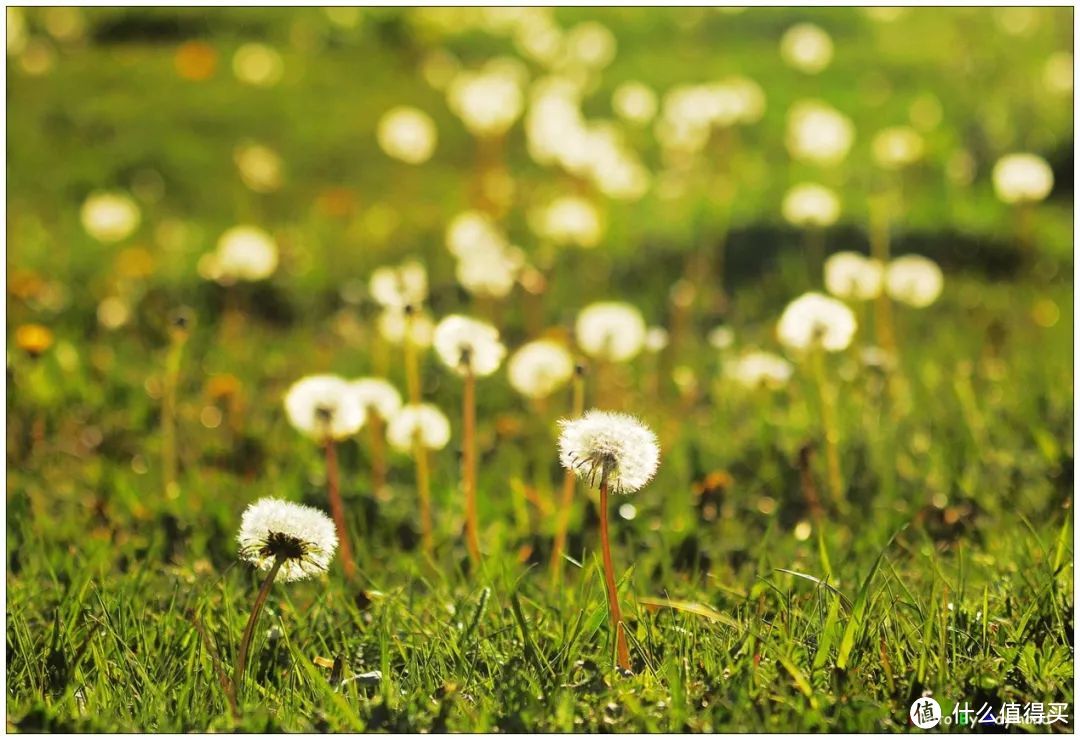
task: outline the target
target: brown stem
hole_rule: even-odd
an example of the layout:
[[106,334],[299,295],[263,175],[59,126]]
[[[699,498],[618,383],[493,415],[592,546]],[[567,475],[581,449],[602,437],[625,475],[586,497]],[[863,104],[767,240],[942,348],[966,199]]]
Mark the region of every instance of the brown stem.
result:
[[463,399],[463,433],[462,478],[465,498],[466,538],[468,550],[474,564],[478,564],[481,559],[478,531],[478,520],[476,502],[476,447],[475,432],[476,422],[475,377],[470,365],[466,365],[466,372]]
[[382,418],[372,410],[369,409],[367,423],[370,435],[369,439],[371,459],[371,469],[372,489],[377,499],[382,499],[386,487],[387,473],[384,432]]
[[428,466],[427,451],[420,439],[418,430],[414,442],[414,451],[417,485],[420,502],[421,536],[424,549],[427,554],[431,555],[433,551],[433,531],[430,496],[430,479]]
[[236,699],[239,695],[242,687],[243,677],[246,667],[248,653],[257,621],[268,597],[270,589],[284,560],[283,556],[277,556],[262,583],[243,633],[237,654],[233,674],[233,704],[234,716],[239,717],[239,711],[236,704]]
[[[576,485],[576,478],[574,472],[568,469],[564,473],[563,486],[550,564],[550,577],[552,586],[557,585],[561,579],[562,571],[562,555],[566,543],[569,520]],[[573,380],[572,418],[579,418],[584,412],[584,377],[579,365],[579,370],[575,372]]]
[[341,557],[346,578],[351,579],[355,573],[355,564],[346,525],[345,511],[339,488],[339,481],[336,446],[333,440],[328,438],[325,445],[328,490],[331,509],[337,532],[341,550]]
[[616,640],[617,666],[628,672],[631,668],[628,648],[620,609],[611,553],[608,526],[608,482],[606,471],[602,478],[600,486],[600,531],[606,589],[612,626]]

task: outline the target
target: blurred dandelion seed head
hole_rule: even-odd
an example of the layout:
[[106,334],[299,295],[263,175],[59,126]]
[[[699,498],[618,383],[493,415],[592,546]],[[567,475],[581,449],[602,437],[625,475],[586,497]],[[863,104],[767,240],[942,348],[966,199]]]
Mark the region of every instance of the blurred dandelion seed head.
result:
[[750,388],[764,387],[776,389],[783,387],[792,378],[793,370],[791,363],[779,356],[768,352],[760,351],[748,351],[724,366],[724,372],[727,377],[744,386]]
[[277,558],[282,558],[282,563],[275,580],[285,582],[302,580],[326,572],[338,545],[334,523],[326,514],[315,508],[274,498],[263,498],[248,506],[242,516],[240,529],[237,535],[240,557],[262,571],[269,571]]
[[796,351],[805,351],[818,347],[829,352],[840,352],[850,345],[857,327],[854,313],[842,302],[816,292],[808,292],[788,304],[781,316],[777,328],[778,338],[784,346]]
[[793,225],[803,227],[827,227],[833,225],[839,219],[841,208],[838,196],[830,189],[815,183],[800,183],[789,190],[783,199],[782,210],[784,218]]
[[366,419],[366,411],[348,381],[336,375],[313,375],[298,380],[287,391],[284,398],[284,405],[289,422],[303,434],[319,442],[344,439],[353,435],[362,427]]
[[835,253],[826,259],[824,266],[824,281],[826,289],[832,295],[845,300],[865,301],[873,299],[880,295],[883,288],[884,268],[880,261],[868,258],[856,252],[844,251]]
[[369,281],[370,296],[381,306],[388,309],[403,309],[409,306],[420,307],[428,297],[428,280],[427,271],[423,264],[417,260],[411,259],[395,266],[383,266],[374,270]]
[[241,281],[257,281],[269,278],[278,266],[278,248],[274,238],[258,227],[247,225],[241,225],[230,228],[218,239],[216,251],[205,256],[199,269],[204,276],[223,284],[230,284]]
[[992,176],[995,192],[1002,202],[1009,204],[1042,201],[1051,193],[1054,182],[1053,173],[1048,163],[1040,156],[1028,153],[1013,153],[1001,157],[994,166]]
[[644,487],[654,476],[658,467],[660,450],[655,436],[652,431],[636,418],[628,414],[590,410],[581,418],[572,420],[566,419],[560,421],[559,453],[561,465],[595,488],[604,478],[614,493],[632,493]]
[[401,395],[395,387],[387,380],[375,377],[366,377],[353,380],[351,385],[353,393],[366,414],[374,413],[386,422],[392,419],[401,408],[403,403]]
[[402,345],[408,337],[415,346],[428,348],[432,342],[435,324],[429,312],[422,309],[414,309],[411,316],[407,314],[405,307],[387,307],[380,313],[376,323],[380,336],[389,343],[395,345]]
[[380,147],[388,156],[410,164],[419,165],[430,159],[435,150],[437,142],[437,130],[434,120],[426,113],[416,108],[407,106],[398,106],[384,113],[377,124],[377,140]]
[[644,347],[647,330],[646,323],[640,311],[631,304],[620,302],[598,302],[588,306],[580,312],[575,324],[575,335],[578,346],[590,357],[616,362],[625,362],[632,359],[640,353]]
[[917,255],[906,255],[890,261],[884,275],[885,289],[889,296],[895,300],[917,308],[924,308],[935,302],[942,293],[944,282],[943,274],[939,266],[930,259]]
[[139,208],[131,197],[124,193],[99,191],[91,194],[82,205],[80,217],[83,228],[95,239],[104,243],[116,243],[130,236],[139,225],[141,218]]
[[781,38],[780,47],[780,54],[785,63],[795,69],[808,74],[816,74],[824,70],[831,62],[834,50],[831,36],[820,27],[810,23],[799,23],[788,29]]
[[912,165],[923,157],[925,147],[922,136],[909,126],[896,126],[884,129],[876,134],[872,142],[872,149],[875,162],[884,169],[897,170]]
[[449,442],[451,433],[448,419],[435,405],[426,404],[406,404],[391,420],[387,427],[387,440],[394,449],[400,452],[407,453],[413,451],[415,442],[427,449],[435,450],[442,449]]
[[549,396],[569,382],[575,371],[575,367],[572,355],[562,344],[553,340],[542,339],[527,343],[514,352],[507,365],[507,371],[510,384],[517,392],[529,398],[543,398]]
[[791,156],[798,160],[821,165],[835,165],[845,158],[852,145],[855,135],[855,127],[850,119],[828,104],[818,100],[804,100],[794,103],[788,113],[788,121],[786,143]]
[[470,372],[480,378],[493,374],[501,364],[506,352],[505,346],[500,342],[498,329],[488,323],[460,315],[450,315],[441,320],[434,330],[433,345],[437,354],[444,364],[456,373],[463,376]]

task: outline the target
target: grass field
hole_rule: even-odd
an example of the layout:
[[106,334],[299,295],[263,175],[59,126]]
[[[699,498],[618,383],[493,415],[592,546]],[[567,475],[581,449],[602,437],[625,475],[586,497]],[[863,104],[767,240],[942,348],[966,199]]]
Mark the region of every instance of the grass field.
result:
[[[35,7],[8,17],[7,341],[7,726],[10,731],[766,732],[908,731],[911,702],[931,694],[943,707],[1067,702],[1068,721],[1028,729],[1071,732],[1074,675],[1072,93],[1048,84],[1048,60],[1072,49],[1072,9],[912,9],[896,18],[852,9],[557,9],[552,16],[563,31],[597,19],[618,39],[612,62],[583,76],[585,118],[617,121],[610,100],[619,83],[639,79],[658,92],[740,73],[758,82],[767,103],[761,121],[716,135],[690,162],[674,166],[648,125],[616,124],[652,178],[643,198],[605,198],[590,181],[531,159],[521,120],[494,147],[476,142],[432,83],[440,58],[474,69],[492,57],[523,56],[501,24],[477,9],[447,16],[414,10],[92,9],[56,13]],[[655,480],[608,512],[633,674],[617,671],[602,572],[596,492],[577,486],[560,584],[548,575],[561,484],[556,420],[571,414],[569,387],[537,405],[519,396],[501,370],[477,382],[479,564],[466,551],[460,478],[462,383],[429,351],[420,356],[421,394],[450,418],[452,441],[430,455],[436,544],[431,557],[420,546],[415,469],[409,455],[391,454],[386,491],[374,492],[368,429],[339,444],[341,487],[359,576],[347,580],[338,557],[324,577],[272,586],[234,713],[230,706],[230,666],[261,577],[237,556],[236,533],[247,505],[269,495],[328,509],[326,468],[319,448],[289,425],[281,399],[303,375],[384,376],[405,392],[404,351],[380,339],[368,283],[373,269],[412,257],[427,265],[430,313],[479,315],[497,325],[510,352],[540,334],[566,339],[581,308],[598,300],[630,301],[671,339],[665,349],[619,364],[589,363],[586,404],[632,412],[657,433],[662,456]],[[805,179],[829,185],[844,204],[839,222],[822,233],[825,251],[867,251],[884,232],[893,254],[920,253],[942,265],[944,292],[926,309],[892,302],[893,364],[867,363],[864,348],[883,343],[874,302],[852,304],[859,326],[851,347],[824,357],[823,374],[836,402],[824,408],[813,364],[782,348],[774,328],[786,304],[823,283],[812,237],[780,218],[785,191]],[[486,207],[547,285],[498,300],[473,297],[457,283],[443,231],[467,207]],[[784,144],[788,108],[803,97],[823,98],[854,121],[855,141],[844,162],[826,167],[793,160]],[[270,279],[226,286],[200,276],[200,260],[234,224],[256,224],[274,236],[280,263]],[[554,195],[573,191],[595,204],[605,229],[595,249],[558,246],[536,234],[530,214]],[[435,120],[439,141],[431,160],[414,166],[387,156],[376,141],[378,118],[393,105],[418,106]],[[1054,191],[1026,211],[996,199],[990,172],[1000,155],[1035,151],[1054,168]],[[99,189],[128,193],[140,212],[138,227],[115,242],[93,237],[79,221],[85,199]],[[805,20],[829,31],[834,59],[817,75],[790,68],[777,52],[784,30]],[[725,372],[742,352],[759,348],[789,357],[795,375],[780,388],[742,388]],[[890,174],[874,163],[874,132],[900,124],[917,127],[926,148],[917,164]],[[281,158],[280,183],[254,189],[237,164],[237,147],[256,141]],[[237,77],[235,51],[253,41],[276,52],[281,79],[250,85]],[[844,497],[830,500],[823,417],[834,414]],[[888,192],[900,203],[886,229],[874,231],[867,195]],[[510,176],[502,199],[483,195],[484,166]],[[194,318],[180,351],[169,323],[182,306]],[[733,330],[734,345],[720,350],[705,338],[720,323]],[[167,482],[168,428],[176,429],[176,487]],[[178,367],[174,424],[167,421],[171,361]],[[526,60],[531,85],[560,63]]]

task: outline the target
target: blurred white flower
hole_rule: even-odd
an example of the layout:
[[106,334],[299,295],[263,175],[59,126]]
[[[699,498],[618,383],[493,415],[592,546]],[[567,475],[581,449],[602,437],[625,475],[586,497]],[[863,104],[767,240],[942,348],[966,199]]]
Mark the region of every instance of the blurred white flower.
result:
[[577,343],[585,353],[592,357],[617,362],[624,362],[630,360],[642,351],[645,342],[647,327],[641,312],[635,307],[627,303],[617,302],[597,302],[586,307],[579,313],[575,326],[575,336]]
[[936,263],[929,259],[918,255],[906,255],[890,261],[885,272],[885,289],[889,296],[895,300],[917,308],[927,307],[936,301],[943,289],[944,280],[943,273]]
[[644,487],[653,477],[658,467],[660,450],[654,433],[636,418],[628,414],[590,410],[578,419],[560,421],[559,453],[562,466],[593,486],[598,486],[605,477],[612,493],[632,493]]
[[1001,157],[994,166],[992,176],[995,192],[1000,200],[1008,204],[1041,201],[1049,195],[1053,187],[1054,181],[1052,170],[1046,160],[1037,155],[1028,153],[1013,153]]
[[369,288],[372,298],[380,305],[386,308],[403,309],[410,306],[417,308],[426,300],[428,293],[428,281],[426,269],[418,260],[411,259],[395,266],[383,266],[374,270],[370,279]]
[[233,71],[238,80],[247,84],[260,87],[272,87],[280,81],[284,73],[284,63],[280,53],[270,46],[260,43],[253,42],[244,44],[237,49],[233,57]]
[[448,104],[452,111],[458,116],[473,135],[479,137],[500,136],[508,130],[522,113],[524,100],[518,80],[501,72],[461,72],[451,83],[448,90]]
[[846,156],[852,145],[855,133],[854,126],[850,119],[828,104],[814,100],[804,100],[796,103],[789,109],[786,143],[791,156],[795,159],[822,165],[830,165],[838,163]]
[[709,345],[718,350],[724,350],[733,346],[735,339],[735,333],[731,327],[724,325],[719,325],[710,330],[706,338]]
[[657,94],[653,89],[644,83],[635,81],[631,81],[620,84],[615,90],[612,97],[612,106],[615,113],[621,118],[629,122],[639,125],[645,124],[652,120],[656,114],[658,103]]
[[1066,51],[1058,51],[1051,54],[1045,62],[1043,74],[1043,83],[1047,90],[1053,94],[1065,96],[1071,94],[1073,90],[1073,80],[1074,62],[1073,53]]
[[262,498],[247,507],[242,516],[240,529],[237,535],[240,557],[262,571],[269,571],[278,557],[283,560],[274,581],[290,582],[304,579],[326,572],[337,547],[338,541],[333,521],[318,509],[274,498]]
[[387,427],[387,440],[392,447],[400,452],[411,452],[415,441],[427,449],[442,449],[449,442],[451,434],[449,420],[434,404],[407,404],[391,419]]
[[114,330],[122,327],[130,321],[131,310],[130,306],[123,298],[116,296],[109,296],[102,300],[98,306],[96,314],[99,322],[105,329]]
[[391,383],[384,379],[376,377],[365,377],[353,380],[351,385],[352,391],[365,413],[365,419],[369,413],[376,413],[382,420],[389,421],[401,408],[403,403],[401,395]]
[[924,151],[924,142],[922,136],[909,126],[895,126],[884,129],[877,133],[872,142],[872,149],[874,158],[877,164],[885,169],[896,170],[910,165],[922,158]]
[[555,243],[590,248],[598,246],[603,234],[603,226],[597,209],[590,201],[578,196],[561,196],[551,201],[534,218],[534,229],[538,235]]
[[830,352],[837,352],[845,349],[851,342],[857,327],[854,313],[842,302],[816,292],[808,292],[791,302],[785,309],[778,323],[777,330],[779,341],[788,348],[799,351],[818,347]]
[[433,119],[426,113],[416,108],[407,106],[397,106],[384,113],[378,122],[376,135],[380,148],[389,156],[410,164],[421,164],[427,161],[435,151],[437,140],[437,130]]
[[818,26],[810,23],[798,23],[787,30],[782,37],[780,45],[780,54],[785,63],[798,70],[810,74],[815,74],[824,70],[829,64],[833,55],[833,43],[829,34]]
[[254,192],[263,193],[273,192],[281,188],[283,183],[282,166],[282,160],[277,153],[265,146],[249,142],[237,146],[234,151],[233,158],[244,184]]
[[833,190],[815,183],[800,183],[789,190],[783,199],[782,212],[785,220],[794,225],[802,227],[827,227],[835,224],[839,217],[841,208],[839,199]]
[[517,277],[524,265],[524,256],[520,249],[513,247],[494,246],[489,248],[467,252],[466,256],[457,260],[455,276],[459,284],[471,295],[504,298],[512,291]]
[[481,377],[493,374],[501,364],[506,352],[505,346],[500,342],[498,329],[488,323],[460,315],[450,315],[441,320],[435,329],[433,340],[434,349],[445,365],[459,375],[465,376],[470,372],[475,375]]
[[426,310],[415,311],[411,317],[407,315],[403,308],[387,307],[380,313],[376,323],[379,332],[383,339],[394,345],[400,345],[404,343],[411,324],[411,341],[418,347],[427,347],[431,345],[434,331],[434,321]]
[[668,346],[669,340],[669,332],[663,327],[656,326],[654,327],[649,327],[646,333],[644,345],[647,352],[652,353],[657,353],[662,351]]
[[270,277],[278,266],[278,251],[276,242],[270,235],[255,226],[241,225],[226,230],[218,240],[216,250],[205,257],[206,261],[201,267],[201,273],[223,284],[230,284],[239,281],[258,281]]
[[100,192],[91,193],[83,204],[80,213],[82,225],[89,235],[104,243],[114,243],[124,239],[133,233],[140,223],[141,218],[139,210],[133,199],[123,192]]
[[845,251],[833,254],[824,262],[824,280],[827,291],[833,295],[848,300],[866,301],[880,296],[883,286],[884,268],[880,261],[868,258],[856,252]]
[[787,360],[772,353],[761,351],[750,351],[723,365],[726,376],[746,387],[754,388],[763,386],[773,388],[783,387],[790,379],[793,373],[793,367]]
[[564,45],[565,53],[572,59],[588,68],[595,69],[601,69],[607,66],[615,57],[617,44],[615,35],[604,25],[596,21],[585,21],[574,26],[565,34]]
[[353,435],[362,427],[366,419],[365,409],[361,405],[358,398],[352,391],[351,384],[340,376],[323,374],[305,377],[295,382],[285,394],[284,404],[288,420],[298,431],[322,443],[330,439],[343,439]]
[[529,398],[542,398],[550,395],[568,382],[574,373],[574,361],[569,351],[560,343],[552,340],[542,339],[527,343],[517,350],[510,358],[507,369],[510,384],[517,392]]
[[456,215],[448,224],[445,235],[447,247],[451,254],[460,259],[476,252],[487,254],[506,245],[506,238],[489,216],[481,211],[467,210]]

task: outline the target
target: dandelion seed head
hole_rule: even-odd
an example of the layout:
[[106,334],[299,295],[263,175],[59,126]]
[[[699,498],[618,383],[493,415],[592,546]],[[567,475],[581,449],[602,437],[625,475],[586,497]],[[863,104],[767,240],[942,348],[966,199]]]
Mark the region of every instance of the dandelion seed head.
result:
[[643,317],[638,309],[629,304],[620,302],[598,302],[588,306],[579,313],[575,326],[575,332],[577,343],[585,353],[592,357],[617,362],[626,362],[642,352],[646,338],[647,328]]
[[216,281],[225,284],[230,284],[239,281],[258,281],[270,277],[278,266],[278,248],[273,238],[263,230],[251,225],[239,225],[231,228],[224,232],[218,240],[216,250],[209,255],[207,274]]
[[644,344],[646,351],[654,354],[662,351],[669,345],[669,332],[663,327],[656,326],[647,328]]
[[410,306],[418,307],[426,300],[428,293],[428,279],[426,270],[423,264],[417,260],[407,260],[399,265],[379,267],[373,271],[368,285],[372,297],[377,303],[385,308],[403,309]]
[[833,43],[829,34],[819,27],[810,23],[798,23],[787,30],[781,38],[780,51],[782,59],[791,67],[807,74],[816,74],[824,70],[829,64],[833,55]]
[[447,91],[449,108],[462,120],[469,132],[478,137],[489,137],[501,135],[507,131],[522,113],[524,100],[519,80],[500,68],[478,72],[461,72],[451,82]]
[[879,260],[867,258],[856,252],[845,251],[836,253],[827,258],[824,265],[824,280],[827,291],[834,296],[847,300],[865,301],[873,299],[880,295],[883,288],[884,268]]
[[852,145],[856,130],[850,119],[828,104],[815,100],[804,100],[795,103],[789,111],[786,143],[789,151],[795,159],[817,164],[826,165],[836,164],[846,156]]
[[605,476],[612,491],[616,493],[632,493],[644,487],[654,476],[658,467],[660,451],[655,434],[634,416],[622,413],[591,410],[578,419],[560,421],[559,454],[562,466],[593,486],[598,486]]
[[875,161],[880,166],[886,169],[897,170],[910,165],[922,158],[925,148],[923,137],[910,126],[896,126],[884,129],[875,136],[872,142],[872,150]]
[[749,388],[765,387],[772,388],[781,388],[791,379],[793,372],[793,367],[787,360],[772,353],[761,351],[750,351],[725,364],[724,369],[725,375],[739,384]]
[[734,331],[731,327],[724,325],[719,325],[710,330],[706,338],[709,345],[718,350],[725,350],[730,348],[735,343],[735,335]]
[[524,254],[519,248],[511,246],[491,245],[491,246],[466,252],[464,256],[457,260],[455,276],[459,284],[472,295],[500,298],[506,297],[512,290],[518,276],[524,266]]
[[412,342],[419,347],[429,347],[432,342],[434,330],[434,321],[426,310],[413,310],[410,316],[404,308],[388,307],[380,313],[376,323],[380,335],[389,343],[395,345],[402,345],[408,335]]
[[416,108],[408,106],[397,106],[384,113],[378,123],[376,135],[379,146],[388,156],[410,164],[418,165],[427,161],[434,153],[437,141],[437,130],[434,122],[428,114]]
[[829,352],[837,352],[846,348],[851,342],[857,327],[854,313],[842,302],[816,292],[808,292],[791,302],[785,309],[778,323],[777,330],[779,341],[790,349],[801,351],[817,346]]
[[644,83],[635,81],[631,81],[620,84],[614,91],[612,98],[612,107],[616,114],[621,118],[629,122],[640,125],[645,124],[652,120],[656,113],[658,105],[657,95],[653,89]]
[[284,399],[285,410],[291,424],[300,432],[320,442],[330,439],[344,439],[354,434],[364,425],[365,411],[348,381],[335,375],[313,375],[298,380],[288,390]]
[[993,169],[992,178],[995,191],[1001,201],[1008,204],[1027,202],[1037,202],[1046,198],[1051,192],[1054,182],[1053,173],[1048,163],[1040,156],[1028,153],[1015,153],[1004,156],[998,160]]
[[801,183],[791,188],[785,196],[782,205],[783,217],[791,224],[802,227],[825,227],[833,225],[839,219],[841,208],[840,201],[833,190],[815,183]]
[[141,218],[139,208],[131,197],[121,192],[95,192],[90,195],[83,204],[80,213],[81,223],[89,235],[102,243],[113,243],[121,241],[133,233],[140,223]]
[[470,372],[479,377],[488,376],[495,372],[501,364],[506,352],[505,346],[500,342],[498,330],[490,324],[461,315],[451,315],[446,317],[436,326],[433,338],[433,345],[437,354],[446,366],[458,374],[464,376]]
[[508,363],[507,369],[510,385],[521,394],[530,398],[545,398],[569,382],[575,370],[574,361],[569,351],[561,344],[553,340],[542,339],[526,343],[512,355]]
[[262,571],[269,571],[277,558],[282,557],[283,561],[275,580],[285,582],[301,580],[317,575],[326,571],[337,547],[338,541],[333,521],[323,512],[315,508],[274,498],[262,498],[248,506],[242,515],[241,524],[237,537],[240,557]]
[[401,395],[391,383],[384,379],[376,377],[364,377],[352,381],[352,391],[365,411],[365,415],[373,412],[385,421],[390,420],[401,408],[403,403]]
[[885,271],[885,290],[891,298],[916,308],[924,308],[935,302],[941,294],[944,284],[943,273],[936,263],[929,259],[918,255],[905,255],[890,262]]
[[451,433],[448,419],[435,405],[426,404],[407,404],[391,419],[387,427],[387,440],[394,449],[400,452],[411,452],[415,442],[428,449],[442,449],[449,442]]
[[597,208],[587,199],[577,196],[561,196],[554,199],[534,214],[532,219],[534,231],[540,236],[556,244],[575,246],[588,249],[595,247],[600,243],[604,229]]

